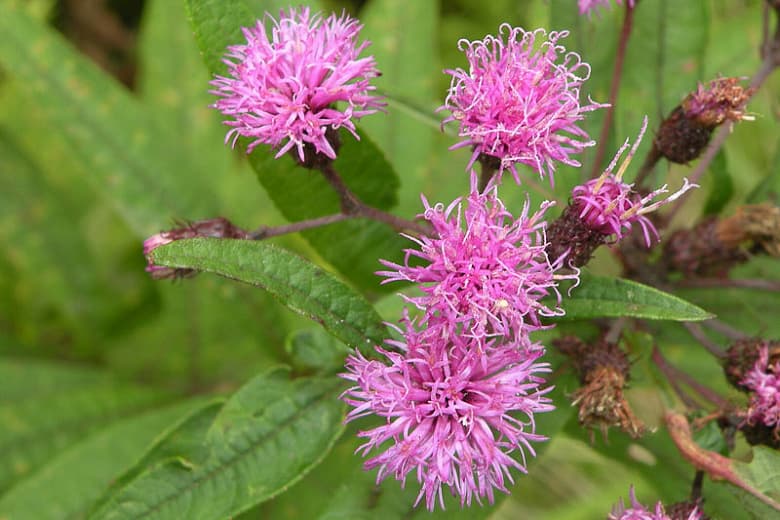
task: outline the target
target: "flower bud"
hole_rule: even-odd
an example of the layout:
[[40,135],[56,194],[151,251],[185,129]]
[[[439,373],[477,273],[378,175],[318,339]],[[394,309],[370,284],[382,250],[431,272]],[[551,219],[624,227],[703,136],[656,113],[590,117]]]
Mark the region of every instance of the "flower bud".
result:
[[155,265],[151,253],[157,248],[175,241],[183,239],[202,237],[248,239],[250,235],[245,231],[235,226],[229,221],[222,217],[189,223],[184,226],[155,234],[144,241],[144,254],[148,263],[146,270],[155,279],[173,279],[193,276],[198,273],[194,269],[174,268]]

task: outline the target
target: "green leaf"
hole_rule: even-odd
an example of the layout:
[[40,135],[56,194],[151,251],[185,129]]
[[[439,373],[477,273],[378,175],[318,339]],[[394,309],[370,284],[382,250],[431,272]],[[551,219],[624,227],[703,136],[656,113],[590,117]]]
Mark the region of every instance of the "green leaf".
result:
[[[204,67],[199,51],[186,18],[184,2],[164,0],[152,0],[145,3],[139,44],[140,64],[138,91],[151,114],[165,130],[167,134],[176,136],[178,146],[187,149],[187,154],[197,158],[202,171],[206,171],[215,189],[226,183],[231,184],[238,175],[223,175],[236,163],[229,147],[223,145],[225,132],[219,123],[219,113],[207,106],[215,99],[208,92],[209,73]],[[247,185],[253,180],[247,176],[243,179]]]
[[[159,299],[159,307],[150,309],[150,314],[134,327],[112,341],[110,350],[105,353],[106,362],[114,372],[130,378],[140,379],[182,392],[201,391],[206,388],[245,381],[267,367],[277,365],[285,359],[283,344],[290,321],[299,319],[280,305],[271,294],[218,277],[202,276],[188,280],[183,284],[155,283]],[[162,356],[160,345],[165,345]]]
[[52,129],[57,129],[44,136],[48,140],[64,140],[70,147],[73,160],[80,162],[95,187],[109,197],[126,220],[140,236],[147,235],[159,229],[161,224],[173,217],[201,218],[218,213],[213,199],[202,196],[211,192],[202,182],[209,177],[191,172],[200,172],[197,159],[178,147],[175,134],[162,132],[157,123],[128,92],[75,50],[52,29],[36,22],[24,13],[18,2],[5,0],[0,22],[0,65],[11,74],[13,79],[23,83],[27,92],[47,115]]
[[122,479],[118,488],[113,490],[101,501],[101,505],[91,518],[197,518],[229,518],[279,493],[298,480],[325,456],[342,430],[343,405],[336,397],[341,385],[336,378],[288,380],[284,371],[276,370],[259,376],[243,387],[215,414],[215,410],[209,409],[185,422],[159,443],[142,462]]
[[214,273],[263,288],[275,295],[287,307],[319,323],[336,337],[353,347],[381,344],[386,337],[386,330],[374,308],[361,296],[325,271],[299,256],[269,244],[256,241],[201,238],[177,241],[157,249],[153,253],[155,263],[174,267],[195,269]]
[[[51,393],[40,391],[33,397],[0,404],[0,463],[0,490],[44,464],[56,453],[74,443],[84,436],[119,418],[142,411],[160,403],[166,397],[158,392],[134,386],[115,383],[108,380],[89,381],[89,376],[83,385],[73,382],[62,389]],[[17,391],[18,379],[0,380],[0,396]],[[44,367],[36,364],[34,369],[21,369],[48,378]],[[51,373],[60,379],[68,379],[55,371]],[[82,374],[76,372],[72,377],[78,380]]]
[[774,145],[774,153],[772,154],[771,161],[769,165],[768,172],[752,190],[746,198],[746,203],[760,203],[769,200],[773,200],[777,201],[780,196],[780,139]]
[[123,469],[136,462],[159,433],[203,400],[197,399],[116,422],[79,442],[55,457],[38,471],[14,487],[0,498],[0,518],[19,520],[35,520],[83,517],[88,507],[109,485]]
[[[391,284],[380,286],[375,271],[380,267],[379,258],[402,263],[402,252],[409,242],[383,223],[363,219],[354,219],[301,233],[320,255],[343,275],[368,294],[395,291]],[[283,215],[292,222],[338,213],[340,209],[338,197],[320,174],[297,166],[289,156],[274,159],[272,154],[259,150],[250,155],[250,162],[257,173],[259,180]],[[360,133],[362,139],[358,142],[348,135],[343,135],[342,145],[335,166],[345,183],[365,202],[381,209],[388,209],[395,204],[398,181],[387,161],[364,133]]]
[[623,316],[657,320],[696,321],[711,319],[713,315],[698,307],[678,297],[639,283],[624,279],[583,274],[580,285],[571,290],[571,295],[564,296],[562,306],[566,312],[562,320],[577,319],[586,319],[600,317],[618,317]]
[[[378,257],[400,262],[406,241],[386,225],[363,219],[355,219],[301,233],[322,257],[346,277],[367,293],[389,292],[396,289],[386,286],[380,286],[374,273],[379,266]],[[250,162],[263,186],[282,215],[291,222],[337,213],[341,210],[337,195],[319,173],[301,168],[288,155],[274,160],[275,153],[262,145],[249,156]],[[342,143],[335,167],[349,188],[367,204],[386,210],[397,204],[399,180],[392,167],[376,145],[361,131],[359,143],[347,132],[342,132]],[[213,73],[225,72],[220,60],[225,47],[245,41],[239,27],[255,24],[254,14],[243,0],[187,0],[188,12],[206,64]],[[239,140],[241,147],[246,145],[245,141]]]
[[623,139],[622,134],[632,135],[639,126],[643,115],[665,117],[703,78],[704,59],[709,35],[710,3],[704,0],[692,0],[682,3],[662,0],[638,4],[634,16],[634,24],[626,56],[621,93],[617,106],[623,125],[618,130],[618,142]]
[[44,361],[21,359],[0,359],[0,405],[20,404],[23,400],[40,398],[81,388],[109,384],[108,374],[91,369],[75,366],[69,366],[59,363]]
[[734,194],[734,183],[729,172],[729,168],[725,149],[721,149],[715,157],[710,167],[708,175],[710,178],[710,187],[703,211],[704,215],[715,215],[722,211],[725,206],[729,203]]
[[333,373],[343,370],[345,357],[349,354],[349,349],[343,343],[319,328],[296,330],[285,341],[285,349],[297,367],[322,371],[326,373]]
[[[420,211],[419,194],[423,191],[429,179],[432,162],[429,158],[435,153],[435,139],[440,131],[440,124],[433,115],[438,95],[437,83],[441,75],[437,52],[438,1],[408,2],[400,0],[370,0],[360,12],[360,20],[365,24],[360,36],[372,42],[367,52],[373,54],[382,76],[372,81],[380,91],[393,93],[395,103],[390,103],[386,114],[381,117],[369,117],[361,124],[367,133],[373,138],[390,159],[396,171],[404,173],[404,192],[410,195],[402,207],[408,212],[413,214]],[[411,103],[428,107],[424,122],[414,113],[408,110]],[[405,100],[407,111],[397,110],[399,97]],[[428,125],[430,120],[437,121],[433,126]]]
[[222,61],[228,46],[237,44],[244,40],[241,28],[254,26],[257,19],[244,0],[185,0],[185,6],[206,66],[213,74],[224,74],[227,70],[227,66]]
[[[780,455],[776,450],[761,446],[755,446],[753,450],[753,458],[749,463],[738,461],[733,462],[734,471],[746,485],[762,495],[761,502],[754,496],[745,494],[741,499],[746,505],[750,504],[749,509],[758,513],[773,510],[776,516],[780,510]],[[774,509],[768,507],[765,496],[775,503]],[[764,514],[756,518],[770,518]],[[750,499],[746,500],[749,495]]]
[[[250,3],[245,0],[185,0],[185,7],[194,31],[195,36],[202,53],[203,60],[210,71],[216,74],[222,74],[227,70],[225,65],[222,61],[228,46],[244,41],[241,28],[254,26],[266,11],[276,17],[280,9],[289,7],[290,3],[283,0],[255,0]],[[305,2],[315,11],[319,10],[316,1]]]

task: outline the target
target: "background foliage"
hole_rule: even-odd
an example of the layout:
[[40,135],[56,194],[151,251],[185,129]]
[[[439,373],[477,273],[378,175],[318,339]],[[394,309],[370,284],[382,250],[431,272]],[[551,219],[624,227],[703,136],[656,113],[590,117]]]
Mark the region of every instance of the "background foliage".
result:
[[[398,258],[405,241],[380,224],[358,221],[245,246],[263,251],[269,265],[251,274],[254,287],[207,274],[178,283],[155,283],[143,272],[142,239],[180,220],[223,216],[248,229],[330,213],[338,204],[320,178],[285,159],[274,163],[261,147],[249,159],[225,146],[218,115],[207,109],[209,72],[198,49],[206,47],[205,63],[218,69],[220,48],[237,40],[238,28],[283,3],[275,0],[147,0],[132,7],[112,5],[130,32],[129,57],[116,60],[138,66],[134,74],[108,73],[94,64],[62,18],[68,2],[0,0],[0,463],[0,519],[112,517],[366,518],[429,517],[411,506],[417,491],[390,480],[375,490],[374,475],[361,472],[353,424],[343,430],[338,373],[348,345],[383,337],[382,320],[396,321],[401,304],[392,286],[377,286],[377,258]],[[606,101],[621,11],[613,8],[589,19],[578,15],[574,0],[480,2],[371,0],[364,2],[322,1],[320,7],[347,10],[360,17],[383,77],[376,83],[389,98],[388,113],[365,119],[360,145],[347,139],[338,165],[351,187],[367,201],[406,216],[419,212],[421,191],[432,201],[449,201],[467,191],[467,151],[447,152],[455,137],[441,132],[435,111],[449,82],[442,69],[465,65],[456,40],[481,38],[502,23],[573,31],[566,43],[593,66],[586,90],[595,100]],[[685,498],[694,470],[681,459],[663,429],[636,442],[617,432],[591,443],[565,398],[577,387],[574,375],[563,369],[556,377],[556,412],[540,420],[539,429],[552,437],[507,498],[492,507],[447,511],[446,518],[601,518],[633,482],[644,502]],[[701,79],[752,74],[759,67],[760,0],[641,0],[608,150],[636,134],[646,113],[652,129]],[[757,120],[738,125],[691,207],[679,215],[676,226],[686,226],[704,211],[729,213],[740,202],[774,200],[780,186],[779,78],[775,74],[749,105]],[[656,427],[669,397],[659,389],[659,376],[648,361],[653,341],[678,366],[730,396],[719,366],[677,323],[652,320],[646,333],[628,338],[635,369],[629,398],[643,420]],[[748,334],[780,337],[780,299],[772,293],[732,289],[690,289],[677,294]],[[720,518],[766,517],[762,505],[728,485],[705,482],[708,512]],[[608,299],[625,300],[618,286],[617,293],[575,292],[569,318],[610,315]],[[644,318],[701,319],[701,310],[683,302],[645,296]],[[585,154],[583,170],[560,167],[554,192],[561,200],[588,173],[592,154]],[[207,270],[247,280],[248,273],[224,273],[226,263],[205,240],[196,260]],[[753,260],[737,275],[779,279],[778,262]],[[283,307],[274,296],[289,297],[314,278],[323,300],[305,298]],[[777,493],[777,466],[767,454],[756,478],[768,480],[766,491]],[[590,267],[597,276],[617,275],[615,262],[604,249]],[[658,180],[678,186],[688,167],[657,168]],[[593,327],[585,319],[562,322],[556,332],[588,333]],[[518,188],[505,185],[502,198],[515,211],[525,199]],[[292,261],[287,249],[313,261],[278,275]],[[598,135],[602,115],[597,113],[584,124],[592,136]],[[321,321],[328,334],[305,316]]]

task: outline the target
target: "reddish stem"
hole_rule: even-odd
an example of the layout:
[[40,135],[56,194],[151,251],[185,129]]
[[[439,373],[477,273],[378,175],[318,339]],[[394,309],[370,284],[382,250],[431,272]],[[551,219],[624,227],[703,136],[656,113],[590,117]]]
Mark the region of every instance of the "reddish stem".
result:
[[605,116],[600,133],[596,153],[591,172],[591,178],[597,178],[602,172],[601,165],[603,161],[607,145],[607,141],[614,116],[614,108],[618,94],[627,47],[628,42],[633,26],[633,20],[634,8],[630,2],[626,7],[623,23],[619,39],[609,94],[609,106],[607,107]]
[[[655,346],[652,353],[652,360],[664,374],[672,385],[677,390],[680,381],[693,390],[702,397],[719,408],[723,409],[728,406],[728,401],[712,390],[697,381],[687,373],[670,364],[662,354],[659,349]],[[687,406],[691,407],[688,401],[681,395]],[[698,406],[693,406],[693,408],[698,408]]]
[[725,351],[711,340],[709,338],[699,324],[687,322],[684,325],[695,339],[700,343],[712,354],[718,359],[722,359],[726,357]]
[[341,205],[341,210],[344,215],[351,217],[363,217],[385,223],[398,231],[412,231],[417,234],[421,235],[430,232],[427,228],[415,222],[407,220],[366,204],[357,197],[348,187],[333,166],[332,160],[318,166],[325,178],[338,194]]
[[343,213],[330,215],[273,227],[263,226],[254,231],[249,234],[250,238],[254,240],[261,240],[286,234],[298,232],[346,220],[352,217]]
[[677,281],[676,284],[678,287],[701,288],[741,288],[762,290],[771,291],[780,291],[780,281],[761,279],[732,279],[710,278],[694,278]]

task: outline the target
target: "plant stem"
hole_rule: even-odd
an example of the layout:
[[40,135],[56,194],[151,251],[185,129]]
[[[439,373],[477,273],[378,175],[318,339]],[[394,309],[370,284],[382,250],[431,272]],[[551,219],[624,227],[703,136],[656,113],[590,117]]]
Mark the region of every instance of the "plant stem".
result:
[[362,217],[385,223],[398,231],[412,231],[417,234],[425,234],[430,231],[424,226],[412,221],[402,218],[366,204],[357,197],[346,185],[343,180],[333,166],[333,161],[328,161],[319,167],[325,178],[338,194],[340,201],[342,214],[348,217]]
[[[780,64],[780,20],[775,28],[775,32],[771,42],[763,42],[760,50],[763,60],[760,68],[751,79],[750,86],[752,90],[751,97],[756,93],[766,80]],[[689,178],[690,183],[697,183],[706,171],[732,131],[734,125],[734,121],[727,121],[719,130],[710,143],[707,149]],[[688,198],[690,191],[675,201],[666,216],[666,223],[670,222]],[[768,9],[764,11],[766,25],[769,14]]]
[[677,380],[674,368],[666,360],[662,355],[657,347],[654,347],[652,354],[652,360],[661,372],[688,409],[695,410],[700,408],[699,403],[694,400],[689,394],[685,392],[680,384]]
[[254,240],[261,240],[281,235],[298,232],[346,220],[352,217],[343,213],[340,213],[306,220],[278,226],[263,226],[250,233],[250,238]]
[[703,322],[704,325],[713,330],[733,341],[736,341],[750,337],[746,334],[717,319],[711,319]]
[[492,161],[485,159],[480,158],[479,162],[481,167],[479,180],[478,185],[478,189],[481,194],[485,189],[490,181],[496,174],[497,170],[491,163]]
[[707,337],[707,335],[699,324],[689,322],[685,322],[684,325],[695,339],[701,343],[706,349],[718,359],[722,359],[726,357],[724,350]]
[[677,281],[676,285],[679,287],[698,288],[742,288],[772,291],[780,291],[780,281],[761,279],[732,279],[710,278],[694,278]]
[[654,143],[647,155],[634,180],[635,189],[639,189],[652,171],[661,158],[662,156]]
[[626,7],[622,28],[620,33],[608,100],[609,105],[606,110],[606,112],[600,133],[590,178],[597,178],[602,172],[601,165],[603,161],[607,145],[607,141],[614,116],[614,109],[619,89],[628,41],[632,30],[634,9],[630,2]]
[[724,409],[728,406],[728,401],[713,390],[701,384],[688,374],[668,362],[657,347],[655,346],[651,356],[653,361],[671,382],[674,385],[673,381],[681,382],[698,393],[702,397],[719,408]]

